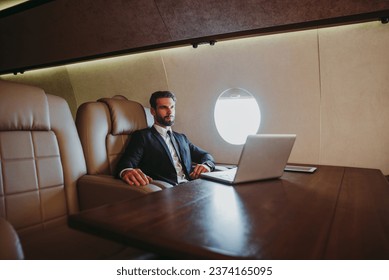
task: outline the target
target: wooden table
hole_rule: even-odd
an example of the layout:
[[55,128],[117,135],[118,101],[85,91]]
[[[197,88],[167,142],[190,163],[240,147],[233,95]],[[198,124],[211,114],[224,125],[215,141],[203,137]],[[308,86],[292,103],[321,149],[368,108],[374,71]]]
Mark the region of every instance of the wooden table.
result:
[[69,216],[69,226],[172,258],[209,259],[389,259],[389,183],[379,170],[328,166],[320,166],[314,174],[285,172],[281,179],[271,180],[234,186],[229,186],[200,179],[136,199],[105,206]]

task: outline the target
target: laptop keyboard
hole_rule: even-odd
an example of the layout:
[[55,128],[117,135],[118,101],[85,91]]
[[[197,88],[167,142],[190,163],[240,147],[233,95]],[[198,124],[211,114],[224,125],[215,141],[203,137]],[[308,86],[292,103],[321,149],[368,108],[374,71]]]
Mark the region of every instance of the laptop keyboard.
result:
[[234,178],[237,170],[237,168],[233,168],[235,169],[231,169],[227,171],[223,172],[219,174],[219,178],[225,179],[231,181],[233,181]]

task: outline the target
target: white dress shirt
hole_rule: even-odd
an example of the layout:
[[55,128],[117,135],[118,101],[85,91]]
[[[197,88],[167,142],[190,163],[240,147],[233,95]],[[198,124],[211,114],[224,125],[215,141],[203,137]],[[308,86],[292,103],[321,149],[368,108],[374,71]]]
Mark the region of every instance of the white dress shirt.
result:
[[176,170],[178,183],[182,183],[188,181],[185,177],[184,171],[176,151],[170,138],[167,132],[171,131],[172,134],[171,126],[166,128],[154,124],[154,127],[158,132],[164,140],[168,148],[173,160],[174,166]]

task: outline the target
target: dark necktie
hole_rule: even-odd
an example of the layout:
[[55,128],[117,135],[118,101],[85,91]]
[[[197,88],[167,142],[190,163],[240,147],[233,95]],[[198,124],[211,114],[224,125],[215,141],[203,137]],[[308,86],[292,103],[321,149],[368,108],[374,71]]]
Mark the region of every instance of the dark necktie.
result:
[[171,141],[175,151],[180,162],[182,165],[182,162],[178,147],[178,144],[177,144],[175,139],[170,130],[168,130],[167,133]]

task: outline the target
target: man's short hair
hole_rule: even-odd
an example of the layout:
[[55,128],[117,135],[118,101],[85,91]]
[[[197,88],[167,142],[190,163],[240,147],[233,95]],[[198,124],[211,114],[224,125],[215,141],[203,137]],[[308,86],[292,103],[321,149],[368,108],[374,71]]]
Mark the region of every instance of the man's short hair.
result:
[[155,109],[156,109],[156,103],[157,99],[162,98],[172,98],[173,101],[176,102],[176,97],[172,92],[168,91],[155,91],[151,96],[149,102],[151,107]]

